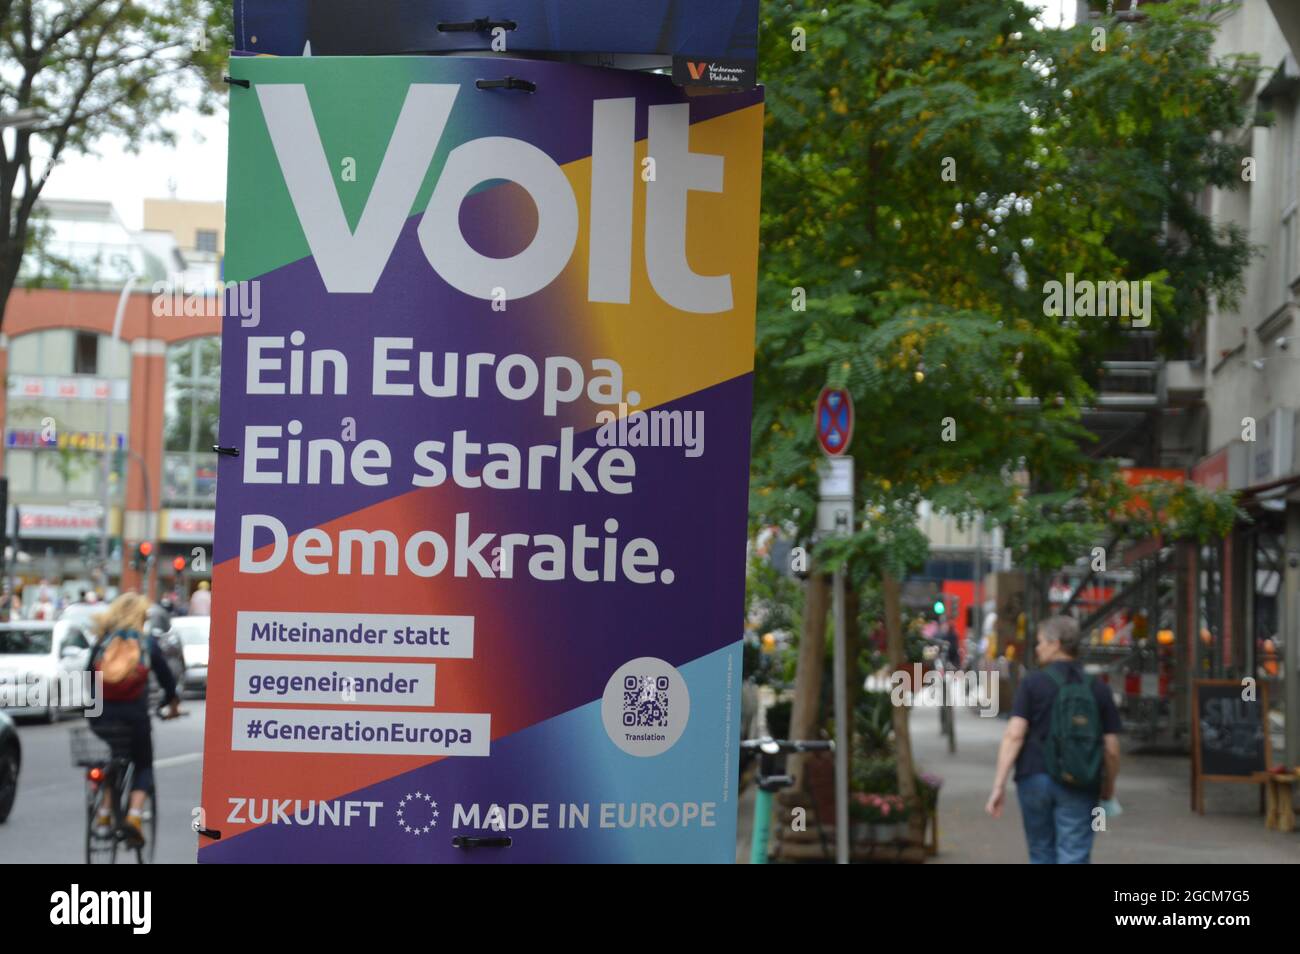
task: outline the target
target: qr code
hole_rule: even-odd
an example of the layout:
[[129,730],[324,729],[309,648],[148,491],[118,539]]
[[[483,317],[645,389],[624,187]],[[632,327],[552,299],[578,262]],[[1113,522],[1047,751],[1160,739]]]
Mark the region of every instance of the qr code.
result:
[[624,677],[623,696],[623,726],[628,727],[667,727],[669,704],[668,694],[669,680],[666,676],[638,676],[630,675]]

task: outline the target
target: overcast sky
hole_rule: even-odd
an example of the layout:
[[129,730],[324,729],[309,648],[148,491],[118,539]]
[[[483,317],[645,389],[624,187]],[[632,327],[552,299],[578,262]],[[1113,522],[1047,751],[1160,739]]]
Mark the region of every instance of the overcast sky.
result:
[[[69,157],[52,173],[43,195],[49,198],[110,199],[126,225],[133,229],[142,227],[142,206],[144,198],[160,198],[172,195],[179,199],[224,201],[226,186],[226,118],[224,114],[206,118],[193,114],[180,114],[166,124],[178,136],[175,148],[146,145],[138,156],[125,153],[118,144],[108,141],[101,142],[98,155]],[[1073,19],[1074,0],[1041,0],[1044,21],[1049,27],[1059,24],[1063,5],[1069,9],[1068,18]]]

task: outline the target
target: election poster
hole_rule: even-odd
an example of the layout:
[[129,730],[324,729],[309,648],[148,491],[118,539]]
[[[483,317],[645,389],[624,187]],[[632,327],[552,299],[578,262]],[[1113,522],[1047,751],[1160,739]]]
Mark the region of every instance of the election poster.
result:
[[213,615],[199,849],[201,862],[731,862],[735,856],[742,627],[763,109],[761,89],[692,97],[666,77],[567,64],[475,57],[243,57],[232,62],[226,277],[251,306],[223,323]]
[[234,46],[239,52],[285,56],[406,54],[475,51],[510,54],[623,54],[671,57],[678,83],[738,87],[754,86],[759,16],[759,0],[711,0],[707,3],[654,0],[495,0],[488,17],[478,0],[326,0],[242,0],[234,6]]

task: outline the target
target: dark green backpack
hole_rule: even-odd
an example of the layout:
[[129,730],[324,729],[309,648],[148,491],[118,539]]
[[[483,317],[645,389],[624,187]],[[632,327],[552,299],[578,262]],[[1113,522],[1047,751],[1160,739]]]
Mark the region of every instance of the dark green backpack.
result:
[[1100,786],[1103,755],[1103,736],[1098,705],[1091,686],[1091,679],[1081,673],[1080,681],[1070,682],[1049,666],[1045,671],[1058,687],[1052,710],[1051,720],[1044,748],[1046,767],[1052,778],[1071,789],[1095,790]]

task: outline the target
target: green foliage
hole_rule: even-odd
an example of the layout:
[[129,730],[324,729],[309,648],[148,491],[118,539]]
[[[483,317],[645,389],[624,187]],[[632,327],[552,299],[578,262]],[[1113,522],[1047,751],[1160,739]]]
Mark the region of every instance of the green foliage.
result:
[[890,694],[886,692],[863,692],[854,712],[854,729],[856,745],[854,756],[855,760],[877,758],[891,754],[893,742],[893,710]]
[[893,756],[854,760],[852,783],[852,791],[859,792],[881,794],[892,794],[898,792],[897,763]]
[[[750,514],[755,526],[792,522],[807,540],[815,518],[818,462],[811,411],[822,385],[849,387],[859,415],[853,444],[862,520],[852,537],[819,545],[819,561],[900,574],[926,557],[912,510],[922,498],[957,516],[986,513],[1023,565],[1050,567],[1070,562],[1106,528],[1126,491],[1092,449],[1079,420],[1099,381],[1100,361],[1127,333],[1120,321],[1045,316],[1043,284],[1073,275],[1092,280],[1150,280],[1153,284],[1153,323],[1165,354],[1178,354],[1205,314],[1209,298],[1232,301],[1251,250],[1242,234],[1216,228],[1194,204],[1205,187],[1238,185],[1240,152],[1229,132],[1246,121],[1240,89],[1251,88],[1257,65],[1211,59],[1214,26],[1194,0],[1153,5],[1142,24],[1109,23],[1108,51],[1093,52],[1089,29],[1039,30],[1020,0],[860,0],[834,4],[770,1],[763,5],[761,60],[768,91]],[[790,49],[791,29],[807,30],[807,53]],[[791,307],[796,287],[806,293],[806,312]],[[1032,488],[1012,478],[1027,472]]]
[[752,622],[754,631],[760,635],[775,631],[796,632],[800,630],[803,592],[800,582],[778,572],[766,557],[756,554],[750,557],[747,569],[746,592],[746,618]]
[[33,211],[51,170],[65,154],[90,152],[108,136],[131,151],[146,141],[174,142],[177,132],[161,124],[162,119],[187,107],[210,113],[218,103],[220,72],[230,49],[229,5],[213,0],[0,0],[0,115],[35,109],[42,117],[34,128],[17,128],[0,148],[0,316],[15,281],[24,253],[29,251]]
[[1194,540],[1201,544],[1225,537],[1237,521],[1249,521],[1249,515],[1236,506],[1236,493],[1226,490],[1212,491],[1196,484],[1165,481],[1149,481],[1138,487],[1138,493],[1147,504],[1132,517],[1130,536],[1143,536],[1159,533],[1170,541],[1183,539]]

